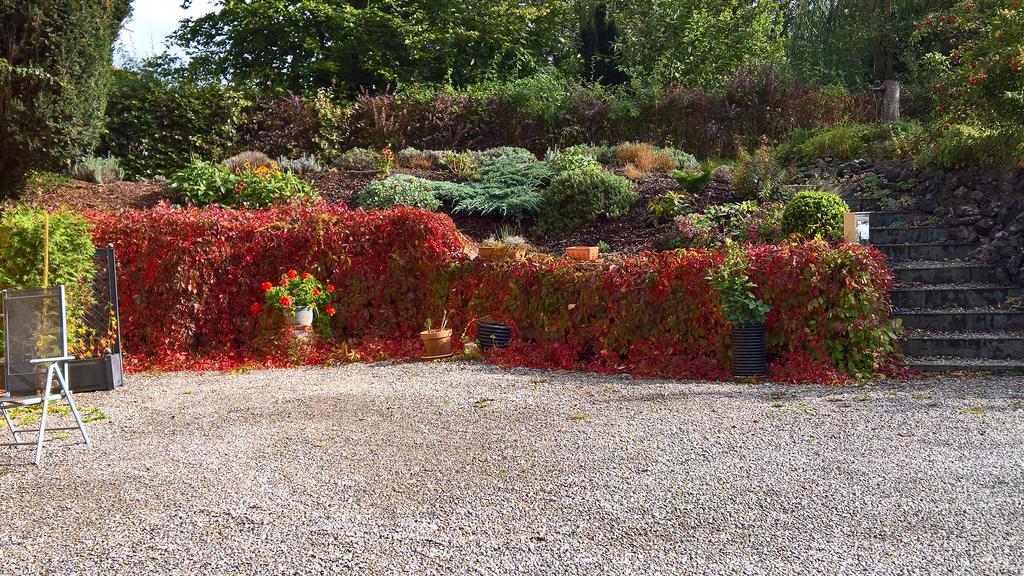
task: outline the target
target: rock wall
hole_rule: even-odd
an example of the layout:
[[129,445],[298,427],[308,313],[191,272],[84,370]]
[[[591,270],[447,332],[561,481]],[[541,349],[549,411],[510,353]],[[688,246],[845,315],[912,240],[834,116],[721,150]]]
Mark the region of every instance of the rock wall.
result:
[[934,213],[937,207],[945,208],[944,212],[936,215],[942,217],[946,224],[959,228],[963,239],[969,241],[978,240],[983,244],[978,254],[982,260],[995,266],[1002,281],[1024,286],[1024,170],[1001,171],[977,167],[969,167],[955,170],[929,169],[919,172],[913,194],[916,209]]

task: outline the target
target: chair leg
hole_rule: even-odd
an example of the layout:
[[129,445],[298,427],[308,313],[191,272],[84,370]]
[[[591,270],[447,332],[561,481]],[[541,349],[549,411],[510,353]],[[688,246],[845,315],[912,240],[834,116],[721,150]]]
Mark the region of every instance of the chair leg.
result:
[[65,371],[66,371],[66,364],[63,370],[59,368],[55,371],[64,396],[71,410],[84,441],[87,446],[92,445],[80,415],[67,382]]
[[16,430],[12,421],[7,413],[7,409],[0,409],[0,412],[2,412],[7,425],[14,439],[14,442],[19,442],[21,441]]
[[54,373],[54,366],[52,363],[48,368],[43,393],[42,414],[41,412],[38,434],[35,461],[36,466],[40,465],[45,433],[46,419],[47,419],[50,390]]

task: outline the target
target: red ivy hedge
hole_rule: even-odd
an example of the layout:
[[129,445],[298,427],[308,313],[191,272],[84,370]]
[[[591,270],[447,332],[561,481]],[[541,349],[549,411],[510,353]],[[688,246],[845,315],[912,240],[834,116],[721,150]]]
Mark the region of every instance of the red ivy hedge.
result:
[[[114,243],[119,259],[123,338],[134,367],[177,368],[225,368],[244,363],[283,365],[295,361],[281,343],[279,317],[272,312],[250,313],[250,304],[263,298],[259,283],[292,268],[310,272],[337,287],[331,339],[315,346],[303,358],[312,362],[351,358],[402,358],[416,354],[416,335],[428,317],[436,320],[447,309],[457,331],[473,337],[477,320],[485,317],[513,325],[520,344],[491,354],[492,361],[511,365],[629,372],[640,375],[720,379],[728,376],[728,326],[705,276],[720,255],[704,251],[648,253],[609,266],[587,267],[544,256],[494,263],[468,259],[461,235],[446,215],[405,208],[370,213],[338,206],[316,205],[250,210],[157,208],[152,210],[91,214],[97,244]],[[781,358],[772,372],[789,381],[804,379],[836,381],[834,374],[874,371],[892,355],[894,338],[885,291],[893,282],[878,253],[871,248],[810,242],[748,247],[758,294],[774,307],[767,321],[769,348]]]

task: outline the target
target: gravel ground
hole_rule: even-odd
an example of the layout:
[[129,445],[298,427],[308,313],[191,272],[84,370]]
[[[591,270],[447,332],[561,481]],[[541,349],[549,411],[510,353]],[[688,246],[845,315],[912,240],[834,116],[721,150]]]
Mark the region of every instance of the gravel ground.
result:
[[844,388],[653,381],[568,373],[502,371],[486,365],[452,363],[367,365],[225,374],[169,374],[134,377],[119,391],[79,395],[80,404],[101,408],[110,419],[91,424],[92,449],[57,440],[36,470],[27,451],[0,452],[2,574],[398,574],[1024,574],[1024,381],[1020,378],[948,378]]

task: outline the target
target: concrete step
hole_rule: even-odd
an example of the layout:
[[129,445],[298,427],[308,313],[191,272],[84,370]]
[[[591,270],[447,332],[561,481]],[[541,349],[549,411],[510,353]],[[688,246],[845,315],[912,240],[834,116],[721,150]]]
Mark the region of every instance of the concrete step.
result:
[[898,283],[902,285],[929,284],[986,283],[993,283],[997,280],[995,270],[991,267],[969,262],[916,261],[904,264],[894,264],[891,268]]
[[936,332],[948,331],[971,332],[1011,331],[1016,330],[1024,332],[1024,311],[1012,311],[993,309],[981,309],[979,310],[935,310],[897,311],[894,316],[902,321],[903,326],[909,330],[920,330]]
[[869,223],[872,229],[877,228],[891,227],[903,223],[922,220],[931,216],[927,213],[916,211],[908,211],[906,212],[871,212],[869,218]]
[[944,243],[912,243],[872,244],[892,261],[930,260],[935,261],[962,260],[968,258],[979,247],[979,243],[969,242],[948,242]]
[[1024,298],[1024,287],[1014,287],[990,285],[963,286],[954,284],[949,285],[941,284],[939,285],[904,288],[896,288],[890,291],[893,306],[899,309],[908,311],[912,310],[954,308],[966,309],[996,307],[1002,304],[1009,298]]
[[953,228],[943,227],[887,227],[879,228],[871,227],[870,232],[870,240],[872,244],[932,243],[957,240],[956,232]]
[[999,359],[999,360],[1024,358],[1024,334],[1006,332],[955,333],[913,334],[901,342],[901,351],[906,356],[926,357],[931,356],[952,356],[962,358]]
[[981,372],[1003,374],[1024,374],[1024,360],[1016,359],[987,359],[948,357],[906,357],[907,367],[915,371],[944,373],[959,372]]

